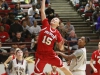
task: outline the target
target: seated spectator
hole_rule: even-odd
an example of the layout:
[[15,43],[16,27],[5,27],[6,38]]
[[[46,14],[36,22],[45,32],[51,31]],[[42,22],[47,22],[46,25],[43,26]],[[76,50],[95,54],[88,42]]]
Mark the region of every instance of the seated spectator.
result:
[[55,14],[54,9],[52,9],[50,4],[49,4],[47,9],[45,11],[47,17],[49,21],[50,22],[53,17],[54,19]]
[[19,22],[19,19],[17,18],[15,18],[14,22],[11,26],[9,32],[11,38],[15,37],[15,34],[18,32],[23,32],[23,29]]
[[87,4],[88,0],[79,0],[79,3],[80,7],[83,7]]
[[2,26],[0,26],[0,38],[1,42],[4,42],[2,43],[7,42],[9,41],[9,34],[8,33],[4,31],[4,27]]
[[[12,42],[16,44],[11,45],[13,46],[12,47],[16,48],[14,47],[18,47],[20,46],[16,43],[15,42],[20,42],[18,43],[25,42],[25,39],[21,36],[21,32],[16,32],[16,36],[12,39]],[[20,44],[24,46],[26,44]]]
[[29,51],[27,49],[24,54],[24,59],[29,63],[34,63],[34,57],[29,55],[31,54],[27,52]]
[[100,9],[98,5],[92,15],[93,24],[95,24],[93,25],[97,24],[97,20]]
[[6,23],[7,24],[11,26],[14,22],[15,14],[13,12],[9,12],[11,13],[8,13],[8,17]]
[[52,69],[49,73],[48,71],[48,75],[61,75],[61,74],[58,70],[57,72],[57,67],[55,66],[51,66]]
[[96,27],[96,31],[99,31],[100,29],[100,12],[99,10],[99,15],[98,15]]
[[17,16],[18,15],[22,15],[23,14],[23,10],[20,6],[20,4],[16,4],[14,10],[13,8],[13,13]]
[[27,30],[30,28],[27,24],[25,20],[23,20],[22,23],[23,33],[23,37],[27,38],[31,36],[30,32]]
[[29,16],[29,20],[31,24],[32,27],[33,25],[33,21],[36,20],[39,22],[37,23],[41,25],[41,19],[40,14],[39,16],[36,12],[33,16]]
[[32,7],[28,9],[28,15],[31,16],[33,16],[36,12],[39,16],[39,11],[36,7],[36,6],[35,2],[33,5],[32,3]]
[[87,13],[93,13],[95,9],[95,7],[92,1],[90,0],[89,0],[88,4],[86,4],[84,12]]
[[72,30],[75,31],[75,29],[73,25],[72,26],[70,20],[67,20],[66,25],[64,27],[66,31],[66,35],[65,38],[67,38]]
[[68,44],[71,48],[72,50],[72,48],[76,50],[77,48],[78,50],[78,46],[77,43],[78,39],[76,34],[75,31],[72,30],[69,35],[68,38],[65,39],[68,41],[72,41],[74,42],[69,42]]
[[24,19],[24,22],[25,20],[28,26],[32,26],[33,24],[34,19],[33,16],[28,16],[28,13],[24,13],[23,15],[22,22]]
[[31,41],[31,48],[32,52],[36,52],[37,47],[38,35],[34,35],[33,39]]
[[65,27],[64,29],[64,24],[61,22],[58,27],[57,29],[61,34],[63,38],[65,38],[66,32]]
[[40,10],[41,6],[41,0],[37,0],[36,8]]
[[41,32],[41,28],[38,24],[37,26],[37,21],[35,20],[32,22],[34,23],[33,26],[32,26],[29,28],[29,32],[33,35],[35,35],[39,34],[40,30]]
[[[4,62],[5,58],[5,56],[8,54],[0,54],[0,63],[3,62]],[[2,49],[2,43],[0,41],[0,53],[7,53],[7,50]]]
[[8,8],[8,5],[6,1],[4,0],[0,0],[0,9],[5,10],[9,9]]
[[4,27],[4,31],[9,32],[10,27],[7,23],[6,25],[7,18],[3,18],[2,20],[2,24],[1,22],[0,26],[3,26]]

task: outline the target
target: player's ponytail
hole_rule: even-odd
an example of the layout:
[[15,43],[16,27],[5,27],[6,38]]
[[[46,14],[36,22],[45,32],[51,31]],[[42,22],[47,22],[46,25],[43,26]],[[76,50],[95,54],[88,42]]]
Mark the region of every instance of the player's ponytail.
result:
[[85,40],[86,44],[90,42],[90,38],[89,37],[85,37]]

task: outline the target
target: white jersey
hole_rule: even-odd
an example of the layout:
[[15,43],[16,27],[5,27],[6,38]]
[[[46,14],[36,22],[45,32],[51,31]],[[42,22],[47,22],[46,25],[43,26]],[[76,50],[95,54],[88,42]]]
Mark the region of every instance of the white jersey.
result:
[[85,71],[86,69],[86,62],[87,58],[86,53],[86,48],[81,48],[77,50],[73,53],[76,57],[77,58],[72,59],[69,69],[72,71]]
[[11,61],[13,62],[12,65],[12,70],[11,75],[26,75],[26,73],[25,72],[27,63],[26,60],[23,60],[23,63],[17,63],[17,60],[15,59]]

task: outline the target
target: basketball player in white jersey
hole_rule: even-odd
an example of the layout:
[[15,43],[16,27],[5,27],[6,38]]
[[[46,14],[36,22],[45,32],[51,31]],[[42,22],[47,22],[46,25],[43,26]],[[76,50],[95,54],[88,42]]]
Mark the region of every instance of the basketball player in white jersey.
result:
[[28,66],[27,61],[23,59],[23,54],[22,50],[18,49],[20,50],[17,50],[15,54],[16,56],[16,58],[11,61],[7,69],[7,74],[10,75],[29,75],[28,70]]
[[57,54],[62,56],[63,57],[67,60],[71,60],[70,67],[69,68],[73,75],[86,75],[85,71],[86,69],[86,59],[87,61],[86,52],[86,48],[85,47],[86,43],[90,42],[89,41],[89,38],[83,37],[81,37],[78,41],[78,50],[74,50],[76,51],[74,53],[70,55],[66,55],[60,52],[57,52]]

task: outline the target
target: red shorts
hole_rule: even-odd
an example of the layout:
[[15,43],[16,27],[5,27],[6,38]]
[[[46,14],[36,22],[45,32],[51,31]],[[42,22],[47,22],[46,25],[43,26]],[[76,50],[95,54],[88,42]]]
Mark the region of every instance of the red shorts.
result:
[[48,56],[50,55],[41,55],[37,57],[36,55],[36,57],[34,71],[36,73],[43,73],[43,70],[46,64],[50,64],[54,66],[61,67],[63,66],[63,63],[61,59],[56,55]]
[[93,73],[92,75],[100,75],[100,71],[99,69],[97,73]]

